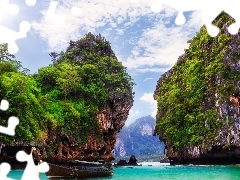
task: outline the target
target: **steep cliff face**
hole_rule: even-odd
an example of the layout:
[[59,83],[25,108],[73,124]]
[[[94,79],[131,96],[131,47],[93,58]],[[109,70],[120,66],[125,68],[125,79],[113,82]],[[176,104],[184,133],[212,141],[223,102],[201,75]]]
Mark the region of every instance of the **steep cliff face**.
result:
[[102,112],[104,112],[104,116],[99,116],[105,118],[99,119],[102,125],[102,132],[103,134],[104,146],[101,148],[104,149],[101,154],[98,155],[104,159],[114,160],[114,155],[113,153],[114,147],[116,141],[117,135],[120,131],[120,129],[124,126],[125,122],[126,121],[130,110],[133,104],[133,99],[126,97],[122,96],[121,98],[119,95],[118,99],[115,100],[106,106],[107,108]]
[[106,105],[106,108],[102,112],[97,115],[98,119],[101,124],[100,129],[101,139],[93,133],[88,133],[88,139],[85,145],[80,145],[78,141],[73,136],[65,134],[61,136],[60,143],[61,141],[61,147],[52,148],[51,143],[57,140],[46,137],[44,142],[38,143],[32,143],[27,145],[19,143],[10,145],[0,144],[0,160],[5,162],[9,162],[13,169],[21,169],[25,167],[26,163],[21,163],[16,160],[16,154],[20,149],[30,154],[30,150],[32,146],[37,147],[37,152],[39,157],[43,160],[49,162],[58,164],[62,164],[69,160],[74,159],[92,161],[102,160],[109,161],[113,160],[114,156],[113,152],[117,134],[120,130],[124,124],[127,119],[128,114],[131,107],[133,103],[133,99],[125,97],[121,97],[123,98],[109,105]]
[[167,156],[171,159],[173,164],[178,163],[183,164],[187,163],[198,164],[223,164],[240,163],[240,116],[239,112],[240,84],[240,51],[239,47],[240,33],[234,36],[230,35],[227,30],[228,25],[234,21],[224,13],[218,16],[214,22],[221,30],[221,34],[214,38],[209,37],[204,26],[194,38],[189,41],[190,45],[183,55],[179,57],[178,61],[169,71],[162,75],[158,81],[154,95],[154,97],[158,102],[157,124],[154,132],[158,133],[168,149]]
[[[3,158],[7,161],[16,163],[16,161],[11,161],[19,149],[28,151],[29,147],[33,146],[37,147],[40,158],[48,162],[61,163],[73,159],[91,160],[91,161],[100,159],[108,161],[114,159],[112,152],[116,139],[116,135],[124,125],[133,104],[133,94],[132,89],[134,84],[132,78],[128,74],[125,67],[117,59],[111,48],[110,43],[104,39],[101,35],[95,35],[88,33],[81,39],[75,42],[71,41],[69,46],[66,51],[59,54],[55,53],[51,53],[53,64],[39,69],[37,74],[31,75],[32,84],[27,92],[38,92],[38,96],[34,102],[39,107],[32,106],[26,117],[18,112],[25,112],[25,104],[28,105],[32,103],[26,98],[21,108],[14,100],[19,93],[12,92],[12,94],[2,91],[6,94],[10,94],[13,98],[12,105],[9,110],[11,113],[16,112],[15,114],[19,119],[31,123],[26,125],[21,123],[17,126],[15,140],[5,137],[0,140],[0,162]],[[35,137],[29,136],[36,129]],[[29,97],[23,90],[24,97]],[[30,96],[35,98],[35,94]],[[22,134],[25,135],[21,140]],[[33,119],[35,120],[33,125]]]
[[[101,110],[92,114],[97,116],[98,124],[98,129],[88,132],[88,139],[85,146],[79,145],[81,151],[77,150],[78,156],[72,158],[81,158],[87,160],[95,160],[102,159],[109,161],[114,159],[113,154],[114,145],[116,141],[116,135],[124,125],[133,104],[133,94],[132,89],[133,83],[131,77],[126,72],[126,70],[118,60],[112,50],[109,42],[104,39],[101,35],[95,35],[88,33],[85,37],[75,42],[71,41],[67,51],[56,60],[54,61],[56,64],[64,62],[67,58],[71,64],[76,66],[85,67],[87,73],[85,77],[79,77],[83,79],[83,86],[93,86],[93,90],[89,91],[95,92],[99,91],[100,93],[96,95],[92,94],[81,96],[86,100],[94,97],[90,104],[97,102],[97,109]],[[60,159],[70,159],[66,156],[61,156],[60,152]],[[102,92],[98,89],[103,88]],[[80,73],[84,73],[81,70]],[[58,156],[60,150],[58,150]],[[88,119],[86,119],[87,124]]]
[[119,158],[130,157],[133,153],[137,158],[139,160],[144,156],[148,156],[150,160],[150,156],[154,156],[158,157],[157,159],[158,161],[161,154],[162,156],[164,149],[164,144],[161,142],[159,142],[159,137],[153,136],[155,124],[156,120],[150,116],[146,116],[138,119],[127,127],[123,127],[121,131],[117,134],[117,140],[115,144],[115,147],[114,152],[116,158]]

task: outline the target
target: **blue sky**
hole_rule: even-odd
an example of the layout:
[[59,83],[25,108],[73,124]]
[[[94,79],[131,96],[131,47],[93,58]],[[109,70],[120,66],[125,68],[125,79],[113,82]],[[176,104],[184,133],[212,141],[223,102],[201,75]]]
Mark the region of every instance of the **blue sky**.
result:
[[[159,13],[154,13],[151,9],[151,5],[155,0],[137,0],[139,1],[129,0],[62,0],[57,1],[43,0],[37,0],[35,4],[31,6],[27,4],[30,2],[34,3],[34,0],[29,0],[25,2],[24,0],[9,0],[9,4],[15,4],[19,7],[19,11],[17,15],[12,15],[7,11],[0,13],[0,35],[3,28],[8,28],[18,32],[21,21],[27,21],[31,24],[31,28],[27,33],[27,37],[16,40],[18,51],[15,55],[17,60],[21,61],[23,66],[29,69],[31,73],[35,73],[40,67],[49,65],[51,62],[50,51],[59,52],[65,50],[70,40],[78,40],[89,32],[103,35],[111,44],[113,50],[118,58],[127,68],[129,73],[137,84],[134,88],[135,95],[134,104],[130,112],[126,125],[128,125],[138,118],[143,116],[150,115],[155,116],[157,104],[153,99],[153,93],[160,75],[170,69],[188,46],[187,40],[194,36],[199,30],[202,25],[202,20],[200,11],[196,11],[185,13],[187,20],[184,25],[178,26],[174,23],[177,13],[177,11],[166,5],[163,6],[163,10]],[[46,16],[52,9],[55,16]],[[74,6],[75,14],[70,12]],[[12,36],[4,32],[5,37]],[[54,3],[57,3],[56,8],[52,8]]]

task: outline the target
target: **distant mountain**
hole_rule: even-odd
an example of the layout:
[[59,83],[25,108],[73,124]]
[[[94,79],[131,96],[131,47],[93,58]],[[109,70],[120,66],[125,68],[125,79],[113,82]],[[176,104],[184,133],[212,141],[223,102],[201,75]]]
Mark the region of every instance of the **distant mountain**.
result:
[[127,127],[124,126],[120,132],[118,133],[117,138],[115,145],[115,158],[117,159],[120,157],[128,157],[132,155],[134,155],[139,159],[138,157],[145,156],[152,156],[156,155],[159,156],[163,154],[164,154],[164,147],[165,147],[164,143],[160,141],[158,136],[153,136],[154,129],[156,121],[155,119],[150,116],[146,116],[138,119]]

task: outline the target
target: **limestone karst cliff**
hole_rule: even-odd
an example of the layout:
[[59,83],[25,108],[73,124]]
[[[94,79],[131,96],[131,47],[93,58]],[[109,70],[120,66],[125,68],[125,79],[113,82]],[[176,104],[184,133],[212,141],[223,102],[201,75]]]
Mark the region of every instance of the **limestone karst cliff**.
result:
[[146,160],[153,160],[158,161],[161,155],[163,155],[164,151],[164,143],[163,143],[159,141],[159,137],[153,135],[156,121],[153,117],[149,116],[145,116],[137,119],[131,124],[128,127],[124,126],[121,131],[117,134],[117,140],[115,144],[114,152],[115,156],[116,159],[120,158],[121,159],[130,157],[132,154],[135,155],[138,160],[144,159],[145,158],[149,158]]
[[154,95],[155,100],[158,102],[158,111],[156,117],[157,121],[155,131],[165,143],[167,150],[167,155],[171,160],[172,164],[231,164],[240,163],[240,116],[239,112],[240,84],[240,33],[234,36],[229,34],[227,29],[228,25],[235,21],[225,13],[221,13],[213,23],[219,27],[221,32],[218,36],[213,38],[208,35],[204,25],[197,34],[189,41],[190,45],[183,55],[179,57],[175,65],[168,71],[162,75],[158,81]]
[[18,61],[5,59],[5,57],[13,58],[8,55],[6,46],[4,46],[4,52],[6,52],[6,56],[0,57],[1,61],[0,65],[1,91],[1,99],[7,99],[10,103],[10,109],[6,112],[1,112],[0,124],[6,125],[5,119],[11,114],[19,117],[20,123],[16,129],[16,135],[12,137],[0,134],[0,160],[10,161],[12,165],[16,164],[15,154],[21,149],[29,153],[31,146],[36,146],[40,157],[48,162],[61,163],[71,159],[94,160],[104,160],[109,161],[114,158],[112,153],[116,139],[116,135],[124,125],[133,104],[133,94],[132,89],[134,84],[133,80],[127,72],[125,67],[118,60],[111,48],[110,44],[105,38],[100,35],[94,35],[89,33],[76,42],[71,41],[65,52],[58,53],[52,52],[50,55],[53,63],[48,66],[40,68],[36,74],[30,75],[23,72]]

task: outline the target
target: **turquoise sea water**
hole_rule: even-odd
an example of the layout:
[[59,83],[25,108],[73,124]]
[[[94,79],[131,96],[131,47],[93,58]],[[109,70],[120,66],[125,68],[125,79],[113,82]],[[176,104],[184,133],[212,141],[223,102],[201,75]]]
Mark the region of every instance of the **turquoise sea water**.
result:
[[[111,179],[118,180],[236,180],[240,179],[240,165],[236,165],[232,166],[147,166],[128,168],[129,167],[114,168],[114,174],[112,177],[104,178],[94,178],[94,180],[107,180]],[[18,180],[20,180],[22,175],[23,171],[11,171],[8,177]],[[48,180],[45,174],[41,174],[41,180]],[[87,180],[93,180],[92,178]]]

